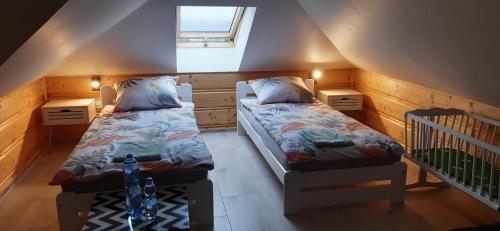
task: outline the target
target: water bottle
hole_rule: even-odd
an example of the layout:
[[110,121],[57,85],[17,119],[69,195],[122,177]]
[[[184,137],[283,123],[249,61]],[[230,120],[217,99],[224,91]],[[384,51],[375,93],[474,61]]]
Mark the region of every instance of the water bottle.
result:
[[127,193],[130,209],[129,207],[130,211],[129,214],[132,220],[133,221],[137,221],[141,220],[142,216],[142,194],[141,189],[138,182],[135,183],[128,187],[128,195]]
[[124,185],[126,197],[126,209],[129,215],[131,216],[132,220],[136,220],[140,219],[142,213],[141,204],[142,200],[142,196],[141,189],[139,183],[139,165],[135,158],[134,159],[132,154],[127,154],[127,157],[124,163],[123,176]]
[[144,217],[148,220],[156,220],[157,216],[158,206],[158,204],[155,193],[156,193],[156,189],[154,185],[153,180],[151,177],[147,177],[149,178],[146,178],[146,182],[144,188],[144,192],[145,198],[143,204],[144,202]]

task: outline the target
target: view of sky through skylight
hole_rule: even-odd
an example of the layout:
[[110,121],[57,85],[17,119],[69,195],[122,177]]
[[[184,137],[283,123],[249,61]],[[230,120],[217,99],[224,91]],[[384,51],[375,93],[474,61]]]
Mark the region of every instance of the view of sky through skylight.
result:
[[231,28],[232,23],[238,7],[218,7],[184,6],[180,6],[180,32],[229,32]]

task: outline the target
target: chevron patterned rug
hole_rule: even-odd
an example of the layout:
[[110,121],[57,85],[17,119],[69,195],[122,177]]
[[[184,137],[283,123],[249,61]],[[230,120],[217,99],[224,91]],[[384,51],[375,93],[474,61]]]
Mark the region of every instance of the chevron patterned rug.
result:
[[82,229],[86,231],[93,230],[189,230],[189,221],[187,201],[186,190],[185,186],[172,186],[168,187],[158,188],[156,193],[158,201],[158,217],[156,222],[152,223],[143,222],[132,226],[125,208],[125,199],[124,192],[120,191],[100,193],[96,194],[95,200],[91,208],[86,221]]

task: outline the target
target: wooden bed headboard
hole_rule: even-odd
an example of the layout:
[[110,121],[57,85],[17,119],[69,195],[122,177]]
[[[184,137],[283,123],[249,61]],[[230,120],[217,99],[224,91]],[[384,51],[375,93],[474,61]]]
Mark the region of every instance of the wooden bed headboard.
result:
[[[241,108],[240,107],[240,99],[248,97],[250,95],[255,95],[254,91],[253,90],[247,82],[248,81],[238,81],[236,87],[237,109]],[[315,96],[315,83],[314,79],[304,79],[304,82],[308,90],[313,93],[313,96]]]
[[[100,92],[102,103],[102,107],[114,104],[116,97],[117,94],[115,90],[112,86],[105,86],[101,87]],[[176,85],[177,94],[179,98],[182,102],[192,102],[192,85],[188,83],[181,83],[181,85],[177,86]]]

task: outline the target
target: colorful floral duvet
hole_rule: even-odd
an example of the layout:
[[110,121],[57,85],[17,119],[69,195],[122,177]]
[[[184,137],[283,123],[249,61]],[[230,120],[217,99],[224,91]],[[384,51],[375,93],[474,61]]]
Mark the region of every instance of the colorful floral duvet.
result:
[[[368,166],[372,165],[389,164],[400,160],[403,149],[397,142],[336,110],[318,101],[311,103],[281,103],[260,105],[255,99],[241,99],[242,105],[267,132],[278,145],[286,156],[287,167],[292,170],[312,170]],[[336,141],[330,145],[323,145],[331,141]]]
[[124,164],[111,161],[118,152],[136,152],[143,149],[149,153],[161,153],[161,159],[141,162],[141,170],[149,171],[153,173],[159,173],[171,170],[203,168],[208,170],[213,169],[212,157],[199,133],[193,111],[194,107],[192,103],[182,103],[182,108],[177,108],[142,111],[120,112],[116,113],[104,112],[96,118],[77,145],[69,158],[55,175],[50,183],[52,186],[70,182],[91,180],[106,176],[107,174],[121,172]]

